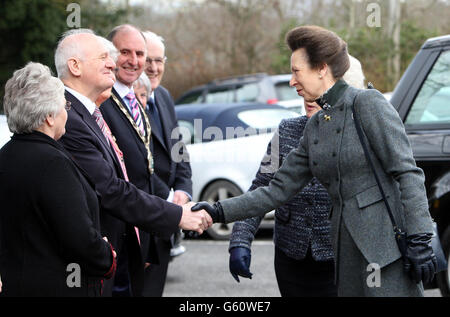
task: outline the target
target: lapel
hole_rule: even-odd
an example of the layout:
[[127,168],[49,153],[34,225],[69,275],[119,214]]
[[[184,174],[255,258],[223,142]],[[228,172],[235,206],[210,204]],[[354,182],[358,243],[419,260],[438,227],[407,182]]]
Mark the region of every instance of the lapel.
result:
[[139,107],[144,125],[144,128],[146,132],[145,136],[141,135],[141,134],[127,107],[118,93],[113,86],[112,93],[110,99],[112,104],[116,106],[121,116],[125,116],[125,120],[127,120],[131,126],[134,131],[136,138],[137,146],[142,155],[147,158],[149,166],[148,167],[150,174],[153,174],[154,170],[154,165],[153,156],[150,148],[151,126],[152,125],[148,124],[149,120],[147,115],[139,101],[138,102]]
[[93,117],[88,111],[84,105],[75,97],[66,90],[65,95],[66,99],[70,101],[72,105],[72,109],[79,114],[79,115],[93,133],[100,141],[107,150],[114,162],[118,163],[116,156],[113,152],[104,135],[97,123]]

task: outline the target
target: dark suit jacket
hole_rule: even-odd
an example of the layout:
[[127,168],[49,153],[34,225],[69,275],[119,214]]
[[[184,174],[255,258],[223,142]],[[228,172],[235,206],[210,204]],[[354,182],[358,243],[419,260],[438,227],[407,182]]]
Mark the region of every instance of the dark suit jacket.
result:
[[[99,207],[97,196],[93,187],[80,171],[61,145],[44,133],[34,132],[30,134],[16,135],[0,150],[0,181],[1,223],[0,271],[4,287],[2,295],[10,296],[81,296],[100,295],[102,277],[112,275],[113,258],[110,245],[100,235]],[[80,265],[81,278],[81,287],[69,288],[65,280],[72,271],[66,272],[69,263],[76,263]]]
[[[131,122],[132,119],[127,117],[121,109],[129,110],[115,89],[113,87],[112,92],[113,96],[103,103],[100,109],[114,136],[116,137],[117,143],[124,155],[124,159],[128,174],[129,180],[140,189],[151,194],[153,193],[153,187],[152,183],[154,174],[150,174],[147,148],[142,140],[139,136]],[[145,261],[152,263],[159,263],[159,258],[157,250],[155,246],[155,240],[153,235],[147,236],[142,234],[143,242],[141,245],[142,253]],[[148,123],[142,111],[141,116],[146,129]],[[161,206],[159,211],[163,213],[171,209]],[[165,204],[171,208],[175,205],[167,202],[166,203],[163,197]],[[153,152],[153,148],[150,148],[150,152]],[[167,217],[172,217],[169,213]],[[167,239],[169,237],[162,237]],[[119,103],[114,100],[115,98]]]
[[[173,146],[178,142],[180,142],[181,136],[172,138],[172,133],[178,126],[173,100],[169,92],[164,87],[160,86],[155,89],[154,96],[156,106],[158,110],[163,132],[158,129],[153,128],[152,133],[153,153],[155,162],[154,189],[154,193],[160,197],[167,198],[172,187],[175,190],[182,190],[192,196],[192,183],[191,179],[192,175],[191,168],[189,162],[189,156],[184,145],[179,148],[178,154],[182,157],[186,158],[179,162],[173,159],[171,153]],[[154,116],[151,115],[147,109],[151,126],[156,127]]]
[[139,294],[142,286],[143,260],[136,238],[133,226],[162,237],[169,237],[177,230],[182,211],[181,207],[169,203],[138,188],[130,182],[126,182],[118,161],[94,119],[81,102],[72,95],[66,91],[66,99],[72,103],[72,108],[68,113],[68,119],[66,125],[66,134],[61,138],[61,142],[88,174],[94,182],[101,201],[101,207],[100,218],[102,231],[117,249],[120,255],[123,234],[128,233],[126,241],[131,274],[132,286],[136,285],[133,290],[133,294]]

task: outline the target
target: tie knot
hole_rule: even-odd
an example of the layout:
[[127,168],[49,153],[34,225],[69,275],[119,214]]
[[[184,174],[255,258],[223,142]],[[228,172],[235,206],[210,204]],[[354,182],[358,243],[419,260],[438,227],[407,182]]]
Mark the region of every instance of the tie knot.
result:
[[94,111],[93,116],[96,118],[101,118],[102,116],[102,115],[99,108],[97,106]]
[[127,99],[132,100],[136,98],[134,93],[133,92],[129,92],[126,96],[126,98],[129,98]]

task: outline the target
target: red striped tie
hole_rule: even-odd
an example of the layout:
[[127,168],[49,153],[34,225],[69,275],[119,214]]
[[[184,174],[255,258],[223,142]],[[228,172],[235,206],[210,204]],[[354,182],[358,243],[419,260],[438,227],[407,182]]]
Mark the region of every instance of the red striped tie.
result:
[[[97,123],[105,137],[108,143],[108,144],[112,145],[112,147],[117,158],[120,164],[122,171],[124,175],[124,179],[129,183],[129,179],[127,173],[122,151],[119,148],[113,137],[108,125],[107,124],[104,120],[99,108],[97,106],[94,111],[93,115]],[[138,242],[140,245],[140,240],[139,231],[137,227],[135,227],[136,234],[137,236]]]

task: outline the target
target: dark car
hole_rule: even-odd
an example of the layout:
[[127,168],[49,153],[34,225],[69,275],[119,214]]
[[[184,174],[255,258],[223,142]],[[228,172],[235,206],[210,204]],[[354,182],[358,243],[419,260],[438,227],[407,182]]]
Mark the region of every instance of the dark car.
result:
[[176,101],[176,105],[196,103],[206,103],[210,104],[223,103],[256,102],[270,104],[277,104],[288,108],[301,114],[304,114],[303,103],[303,99],[297,93],[295,89],[289,86],[289,82],[292,76],[291,74],[273,75],[269,75],[265,73],[259,73],[248,75],[238,76],[214,80],[207,84],[193,88],[185,93]]
[[[413,60],[397,85],[390,101],[398,111],[405,124],[406,129],[414,154],[418,166],[422,168],[425,174],[425,182],[431,215],[437,223],[439,235],[446,257],[450,260],[450,35],[430,39],[426,41]],[[450,275],[448,270],[437,275],[436,281],[443,296],[450,296]]]
[[[298,114],[280,106],[254,103],[241,103],[239,104],[220,104],[213,106],[202,104],[179,106],[175,108],[182,137],[187,146],[192,170],[193,192],[193,200],[214,202],[218,200],[240,195],[248,190],[256,174],[262,159],[275,130],[282,119],[296,117]],[[207,232],[213,239],[229,239],[233,224],[214,224]],[[269,213],[262,224],[262,228],[273,228],[273,213]]]

